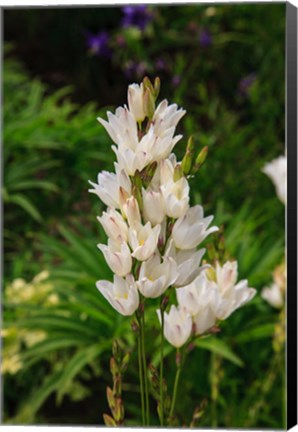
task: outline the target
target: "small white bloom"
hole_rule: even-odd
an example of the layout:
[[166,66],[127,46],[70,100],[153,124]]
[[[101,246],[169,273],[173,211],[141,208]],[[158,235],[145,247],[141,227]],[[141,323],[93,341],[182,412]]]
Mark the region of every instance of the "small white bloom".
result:
[[123,211],[127,218],[130,227],[132,227],[137,224],[138,226],[141,222],[141,217],[138,203],[135,197],[131,196],[130,198],[126,200],[126,202],[123,206]]
[[176,272],[177,266],[175,262],[172,258],[164,258],[163,263],[161,263],[161,259],[158,253],[155,253],[150,259],[142,263],[140,270],[139,279],[137,283],[139,290],[145,297],[152,298],[156,298],[162,295],[171,284],[173,283],[177,276]]
[[152,161],[152,157],[150,153],[145,153],[147,152],[137,150],[137,151],[132,150],[129,148],[119,149],[115,146],[111,146],[116,155],[120,167],[125,170],[128,175],[133,176],[137,170],[141,171]]
[[129,148],[133,150],[137,149],[138,141],[138,136],[137,125],[135,120],[132,114],[126,107],[120,107],[116,109],[115,115],[110,112],[107,112],[109,122],[106,121],[100,118],[97,119],[105,128],[111,138],[120,149]]
[[181,118],[183,117],[186,111],[182,109],[178,109],[177,105],[175,104],[168,105],[168,100],[163,100],[156,109],[153,117],[154,129],[155,135],[162,136],[170,130],[172,131],[172,137],[176,127]]
[[143,209],[144,217],[146,221],[150,221],[153,225],[160,224],[163,220],[165,216],[165,210],[163,197],[160,192],[156,192],[150,189],[145,190],[143,187],[142,191],[143,203]]
[[174,128],[170,129],[161,137],[157,136],[155,133],[155,129],[153,123],[149,129],[149,130],[143,137],[140,142],[138,147],[140,151],[151,154],[152,158],[152,161],[159,161],[163,160],[168,157],[173,148],[176,144],[182,137],[182,135],[179,135],[173,138],[173,132]]
[[269,286],[271,287],[266,287],[262,289],[261,295],[263,299],[267,301],[270,305],[276,308],[280,308],[283,306],[284,302],[283,292],[282,292],[281,288],[278,284],[274,283],[273,283]]
[[209,282],[204,272],[202,272],[193,282],[188,285],[181,288],[177,288],[176,291],[177,299],[180,307],[184,308],[192,315],[195,326],[195,331],[196,335],[203,334],[216,323],[216,316],[211,307],[211,305],[215,297],[215,286]]
[[124,279],[114,274],[114,283],[104,280],[97,281],[96,285],[98,289],[101,293],[111,305],[111,306],[121,314],[125,316],[132,315],[137,309],[139,305],[139,296],[138,292],[133,276],[129,275]]
[[144,93],[143,84],[141,83],[140,85],[136,84],[133,84],[129,85],[128,90],[128,104],[130,112],[132,113],[136,121],[139,122],[143,121],[145,117],[144,104]]
[[108,245],[98,244],[98,247],[103,253],[107,263],[111,269],[116,275],[121,276],[126,276],[131,271],[132,265],[132,259],[130,250],[126,242],[120,242],[110,239],[108,241]]
[[[185,344],[185,343],[189,338],[191,334],[192,328],[192,319],[190,314],[183,308],[172,305],[169,312],[164,314],[164,335],[168,342],[175,347],[178,348]],[[160,321],[161,323],[161,317],[160,310],[156,310]]]
[[161,186],[161,189],[163,196],[165,204],[166,213],[169,217],[178,218],[185,214],[189,206],[189,185],[187,179],[183,177],[175,182],[173,181]]
[[177,264],[177,278],[174,284],[177,287],[181,287],[189,284],[199,275],[201,271],[210,266],[208,265],[200,266],[201,260],[205,252],[205,249],[201,249],[197,251],[196,249],[186,250],[176,250],[172,238],[166,248],[165,255],[173,258]]
[[121,207],[120,189],[128,195],[132,194],[131,193],[131,183],[129,178],[123,169],[121,170],[118,164],[115,162],[116,174],[105,171],[100,172],[98,175],[98,184],[94,183],[90,181],[88,182],[95,188],[87,191],[94,193],[108,206],[115,208]]
[[102,216],[97,218],[103,227],[108,237],[109,237],[116,241],[120,241],[119,240],[127,242],[128,236],[128,227],[126,223],[120,213],[115,210],[110,208],[107,212],[103,212]]
[[156,225],[153,229],[151,226],[151,222],[147,222],[146,225],[136,224],[128,229],[128,235],[129,243],[133,251],[132,256],[140,261],[144,261],[151,257],[155,251],[156,247],[157,247],[158,239],[161,227],[160,225]]
[[266,163],[262,170],[272,181],[276,189],[277,196],[284,205],[287,201],[287,160],[285,156],[281,156],[268,163]]
[[196,247],[210,234],[218,230],[218,227],[212,227],[208,229],[207,228],[210,224],[214,216],[203,217],[203,209],[201,205],[197,205],[188,209],[186,214],[178,219],[175,223],[173,227],[172,233],[172,237],[174,241],[175,246],[179,249],[192,249]]
[[[215,276],[216,278],[215,283],[217,287],[217,294],[211,306],[218,319],[223,320],[227,318],[237,309],[252,299],[256,293],[256,289],[248,287],[248,280],[242,280],[235,285],[238,276],[237,267],[237,262],[232,263],[228,261],[222,267],[217,263],[215,271]],[[210,271],[211,269],[206,271],[207,276]]]

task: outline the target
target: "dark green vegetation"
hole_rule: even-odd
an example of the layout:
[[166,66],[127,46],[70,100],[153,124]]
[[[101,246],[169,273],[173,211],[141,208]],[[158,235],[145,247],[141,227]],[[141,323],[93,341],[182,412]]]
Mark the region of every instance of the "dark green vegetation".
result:
[[[3,187],[4,213],[4,384],[4,413],[6,423],[79,424],[103,424],[102,414],[107,411],[106,386],[111,384],[109,365],[113,337],[118,337],[133,353],[123,384],[127,425],[140,425],[137,356],[129,318],[120,317],[96,290],[95,280],[112,277],[96,244],[104,240],[104,234],[96,220],[103,207],[95,196],[88,194],[88,179],[95,180],[98,170],[111,170],[114,157],[108,137],[95,118],[125,102],[127,83],[143,79],[138,70],[127,79],[125,65],[145,63],[146,73],[152,77],[159,75],[162,81],[161,96],[184,107],[188,111],[179,128],[185,138],[177,145],[177,153],[182,157],[188,135],[192,134],[198,150],[208,144],[208,159],[192,183],[192,203],[203,203],[206,214],[215,214],[215,224],[224,225],[225,244],[230,255],[238,260],[240,276],[260,291],[264,285],[271,283],[273,271],[284,255],[284,207],[277,198],[272,183],[260,170],[265,163],[284,152],[284,48],[285,4],[255,5],[153,7],[154,18],[145,32],[120,27],[122,13],[119,8],[10,10],[4,12],[5,40],[14,46],[7,45],[4,66],[4,174]],[[199,422],[200,426],[281,428],[284,422],[283,403],[283,357],[275,354],[271,343],[279,313],[257,296],[252,302],[225,322],[221,333],[204,340],[189,356],[188,366],[183,372],[183,393],[177,406],[181,424],[189,425],[195,408],[206,398],[205,412]],[[109,32],[112,57],[89,56],[85,46],[85,29],[95,33],[105,30]],[[154,364],[158,364],[159,328],[153,306],[146,328],[148,351],[153,354]],[[166,357],[168,387],[172,389],[175,370],[174,358]],[[158,59],[166,63],[162,69]],[[153,421],[158,424],[157,414]]]

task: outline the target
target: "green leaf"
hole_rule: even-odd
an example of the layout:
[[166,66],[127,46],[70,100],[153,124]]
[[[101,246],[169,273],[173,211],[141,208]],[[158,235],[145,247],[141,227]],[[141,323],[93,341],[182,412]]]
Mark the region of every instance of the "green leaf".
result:
[[244,365],[243,361],[234,353],[226,343],[221,340],[214,337],[206,337],[208,338],[199,339],[195,341],[195,345],[200,348],[208,350],[217,354],[228,360],[234,364],[240,367],[243,367]]
[[247,331],[242,332],[236,336],[236,341],[239,343],[244,343],[249,342],[253,340],[265,338],[273,336],[275,324],[273,323],[265,323],[267,324],[260,325],[251,329],[245,330]]
[[87,348],[81,349],[71,358],[67,365],[64,369],[60,379],[59,385],[59,389],[57,395],[57,402],[60,403],[67,388],[67,387],[74,378],[84,367],[84,366],[90,362],[104,350],[111,347],[111,341],[107,340],[104,344],[99,344],[91,346]]
[[9,195],[7,201],[18,205],[22,208],[33,217],[36,221],[41,223],[42,221],[42,217],[38,210],[35,206],[25,195],[21,194],[16,194],[12,195]]

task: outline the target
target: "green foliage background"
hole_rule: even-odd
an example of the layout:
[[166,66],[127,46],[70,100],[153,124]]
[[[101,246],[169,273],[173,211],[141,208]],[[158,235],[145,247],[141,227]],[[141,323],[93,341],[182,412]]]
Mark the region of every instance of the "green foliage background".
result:
[[[203,203],[206,214],[215,214],[215,224],[223,225],[227,251],[239,261],[239,277],[245,278],[259,291],[272,280],[272,272],[284,256],[284,207],[277,199],[273,185],[261,171],[263,164],[284,153],[285,4],[222,4],[150,7],[155,17],[145,32],[121,28],[121,8],[46,9],[6,10],[4,14],[5,37],[3,131],[4,178],[2,195],[4,202],[4,310],[3,333],[4,421],[8,424],[102,424],[102,413],[107,411],[105,388],[110,383],[109,360],[113,338],[120,338],[124,347],[132,350],[132,358],[125,378],[124,391],[127,425],[140,425],[138,376],[135,341],[130,328],[130,320],[115,313],[95,288],[95,281],[104,278],[111,279],[111,273],[95,244],[106,241],[96,218],[104,208],[95,196],[88,194],[88,179],[95,180],[98,172],[104,169],[112,171],[114,158],[109,137],[95,119],[125,102],[127,85],[143,78],[137,74],[128,79],[123,70],[128,61],[145,64],[149,77],[160,75],[162,82],[161,96],[184,107],[188,111],[179,128],[185,137],[177,146],[177,154],[182,157],[188,135],[192,134],[198,150],[208,144],[209,156],[199,175],[191,181],[192,203]],[[277,428],[284,426],[284,355],[277,356],[272,345],[275,327],[280,315],[257,295],[249,305],[235,313],[224,325],[221,333],[201,341],[189,357],[188,367],[183,372],[183,395],[179,398],[178,415],[183,426],[189,424],[195,407],[206,398],[207,406],[198,426]],[[86,29],[96,32],[106,29],[109,33],[113,57],[108,59],[88,55],[83,34]],[[146,330],[146,342],[154,364],[158,364],[159,328],[152,305]],[[166,367],[169,389],[173,384],[175,365],[172,350],[168,345]],[[256,78],[244,95],[239,90],[239,82],[253,72]],[[212,44],[203,47],[199,40],[200,31],[207,29],[212,36]],[[156,61],[160,57],[167,65],[164,70],[157,70]],[[116,45],[120,36],[125,38],[125,48]],[[181,77],[178,86],[172,82],[175,76]],[[152,413],[156,407],[152,398]],[[156,415],[151,420],[158,425]]]

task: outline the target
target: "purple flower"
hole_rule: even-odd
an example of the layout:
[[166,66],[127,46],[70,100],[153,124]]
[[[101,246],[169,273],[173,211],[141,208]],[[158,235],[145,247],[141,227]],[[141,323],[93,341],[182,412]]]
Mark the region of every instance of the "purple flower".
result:
[[212,36],[208,30],[204,29],[202,29],[199,36],[199,42],[202,47],[207,47],[211,45],[212,43]]
[[124,14],[122,21],[122,27],[138,27],[142,32],[153,19],[153,15],[151,11],[149,11],[146,5],[133,5],[129,6],[126,6],[121,9]]
[[156,70],[162,71],[166,69],[167,69],[167,64],[165,60],[161,57],[160,57],[158,58],[157,58],[155,62],[155,66]]
[[104,31],[101,32],[96,34],[92,34],[89,32],[86,33],[87,45],[92,54],[100,56],[109,57],[111,56],[111,50],[108,45],[109,39],[109,38],[108,34]]
[[242,78],[239,83],[238,89],[239,93],[243,96],[247,96],[252,85],[255,82],[256,78],[256,74],[254,73],[252,73]]
[[172,84],[174,87],[178,87],[181,81],[181,77],[178,75],[174,75],[176,76],[173,76],[172,80]]
[[125,66],[124,69],[124,73],[126,77],[126,78],[131,79],[136,77],[139,79],[143,78],[145,75],[147,71],[147,66],[145,62],[134,62],[130,60]]

